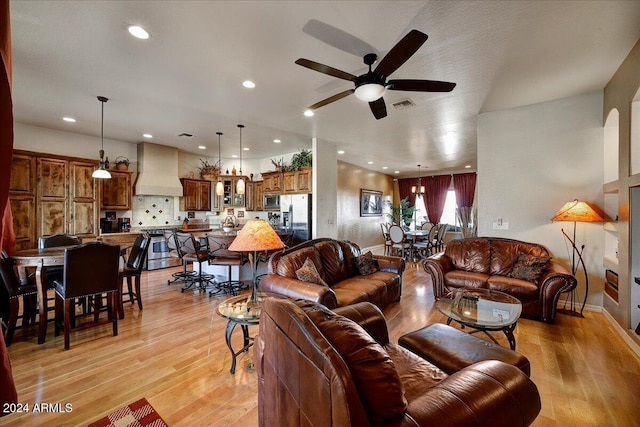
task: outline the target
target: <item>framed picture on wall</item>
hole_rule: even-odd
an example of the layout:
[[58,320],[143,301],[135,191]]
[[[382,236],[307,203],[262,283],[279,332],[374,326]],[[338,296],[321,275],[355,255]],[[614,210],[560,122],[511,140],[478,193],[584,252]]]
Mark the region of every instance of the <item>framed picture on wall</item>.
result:
[[360,217],[373,216],[382,216],[382,192],[380,191],[361,189],[360,196]]

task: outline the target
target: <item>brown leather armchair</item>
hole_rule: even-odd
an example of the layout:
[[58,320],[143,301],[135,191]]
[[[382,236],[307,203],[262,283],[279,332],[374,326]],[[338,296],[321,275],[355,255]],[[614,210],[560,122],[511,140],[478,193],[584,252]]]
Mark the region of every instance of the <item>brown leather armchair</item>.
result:
[[436,363],[430,363],[405,348],[389,342],[385,319],[377,307],[366,302],[336,309],[334,313],[320,305],[304,301],[274,298],[264,300],[259,332],[254,347],[258,381],[259,426],[419,426],[436,425],[440,427],[461,426],[526,426],[532,423],[540,411],[540,396],[534,383],[517,367],[500,361],[488,360],[473,364],[449,375],[439,368]]

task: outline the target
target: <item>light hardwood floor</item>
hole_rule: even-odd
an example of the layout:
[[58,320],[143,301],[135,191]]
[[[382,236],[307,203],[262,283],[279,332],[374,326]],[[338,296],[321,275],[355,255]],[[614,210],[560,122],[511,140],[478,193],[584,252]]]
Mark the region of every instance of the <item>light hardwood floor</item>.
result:
[[[113,337],[108,326],[72,333],[70,351],[63,351],[63,337],[53,337],[53,328],[50,323],[46,344],[36,345],[35,331],[19,330],[9,350],[20,401],[32,407],[34,403],[71,403],[73,411],[64,413],[33,413],[13,414],[0,419],[1,426],[82,426],[144,396],[171,426],[256,426],[258,422],[256,373],[245,369],[249,357],[243,355],[235,375],[229,374],[230,356],[223,339],[226,322],[214,313],[214,309],[224,298],[189,292],[181,293],[178,285],[166,286],[166,278],[174,269],[143,273],[142,288],[144,311],[129,305],[125,307],[126,318],[119,322],[119,336]],[[588,312],[583,319],[559,315],[554,326],[521,318],[515,332],[518,350],[530,359],[532,366],[531,377],[538,387],[542,400],[542,410],[534,426],[640,426],[640,360],[615,333],[601,314]],[[404,333],[434,322],[444,322],[445,318],[434,309],[431,284],[419,264],[409,263],[405,272],[402,301],[385,309],[392,342]],[[233,335],[238,347],[240,330]],[[496,334],[499,341],[506,345],[506,338]]]

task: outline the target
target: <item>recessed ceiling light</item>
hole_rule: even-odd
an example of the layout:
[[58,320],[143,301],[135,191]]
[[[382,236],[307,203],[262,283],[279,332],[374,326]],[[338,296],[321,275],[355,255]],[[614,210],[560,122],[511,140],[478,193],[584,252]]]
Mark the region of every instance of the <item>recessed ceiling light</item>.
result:
[[456,135],[456,131],[449,131],[444,134],[447,136],[452,136]]
[[145,40],[149,38],[149,34],[145,29],[141,27],[136,25],[128,26],[128,30],[130,34],[139,39],[141,39]]
[[243,151],[250,151],[250,148],[248,147],[243,147]]
[[382,169],[385,170],[389,168],[387,166],[383,166]]
[[396,174],[399,174],[400,172],[401,171],[397,170],[393,172]]
[[471,165],[465,165],[465,168],[471,168]]
[[197,147],[200,149],[203,150],[207,149],[206,148],[206,146],[203,146],[201,145]]
[[242,83],[242,85],[246,88],[255,88],[255,83],[249,80],[247,80]]
[[367,163],[370,165],[374,163],[373,161],[368,161]]
[[346,152],[344,150],[340,150],[336,153],[340,154],[344,154]]
[[306,110],[304,113],[304,114],[306,117],[310,117],[314,116],[314,112],[311,110]]
[[148,138],[149,139],[153,137],[151,134],[146,133],[144,134],[143,135],[144,138]]
[[274,139],[273,142],[276,143],[281,143],[281,140],[279,139]]
[[76,119],[69,117],[63,117],[63,120],[67,122],[74,123],[76,122]]
[[238,158],[238,155],[234,154],[230,157],[234,158]]

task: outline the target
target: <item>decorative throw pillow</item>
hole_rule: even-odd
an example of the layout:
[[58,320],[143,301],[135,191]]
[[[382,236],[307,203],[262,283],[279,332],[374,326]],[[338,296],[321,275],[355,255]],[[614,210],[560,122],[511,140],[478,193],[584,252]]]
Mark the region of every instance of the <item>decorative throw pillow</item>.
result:
[[511,277],[536,283],[546,269],[551,257],[538,257],[522,253],[521,253],[508,276]]
[[372,252],[368,250],[368,252],[356,258],[355,262],[360,274],[364,276],[369,275],[377,271],[378,271]]
[[306,282],[319,284],[325,286],[329,285],[321,278],[319,273],[315,265],[311,259],[307,258],[304,263],[300,269],[296,270],[296,275],[298,279]]
[[372,425],[395,425],[401,422],[389,422],[396,420],[404,414],[408,404],[404,394],[404,388],[392,359],[381,344],[376,342],[362,327],[352,320],[336,314],[325,308],[318,308],[317,310],[307,311],[308,316],[342,357],[350,371],[357,390],[370,421]]

